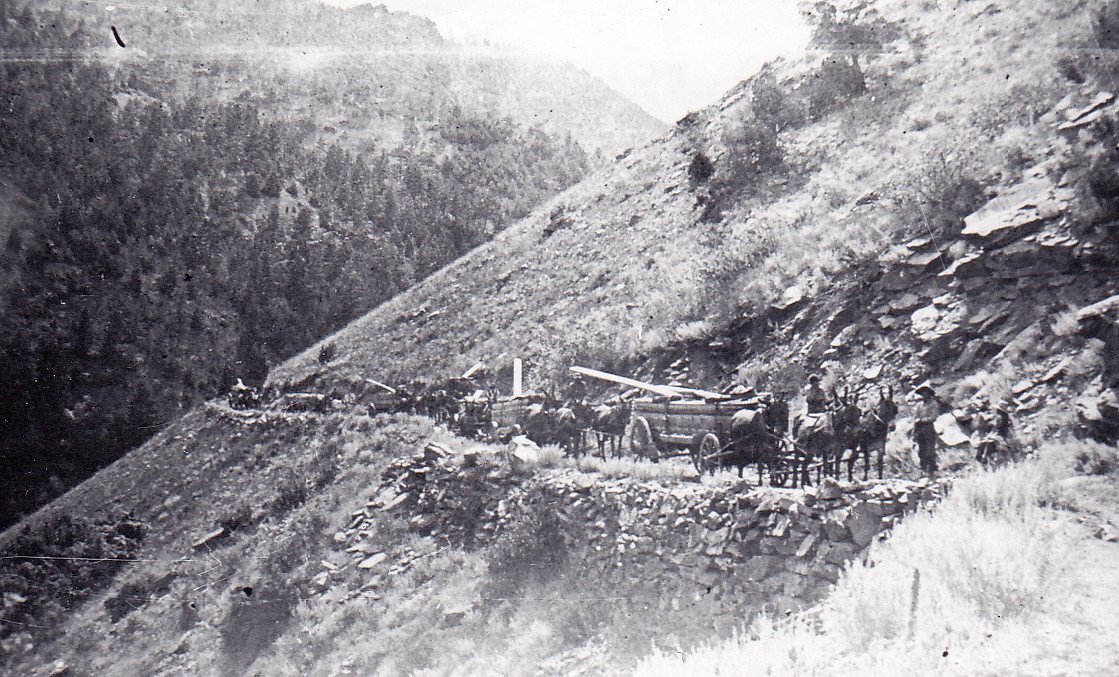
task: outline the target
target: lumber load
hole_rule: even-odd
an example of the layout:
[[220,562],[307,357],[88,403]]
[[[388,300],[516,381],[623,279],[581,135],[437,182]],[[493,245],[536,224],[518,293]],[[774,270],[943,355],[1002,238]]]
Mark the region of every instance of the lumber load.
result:
[[682,394],[670,387],[651,384],[593,369],[576,366],[571,366],[571,371],[594,378],[647,391],[663,397],[674,398],[680,398]]

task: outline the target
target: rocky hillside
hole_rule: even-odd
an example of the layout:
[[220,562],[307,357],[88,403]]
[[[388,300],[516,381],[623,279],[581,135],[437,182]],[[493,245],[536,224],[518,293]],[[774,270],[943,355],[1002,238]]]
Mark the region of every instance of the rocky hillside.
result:
[[[1034,321],[1105,298],[1116,291],[1108,273],[1114,259],[1108,202],[1095,195],[1094,154],[1110,137],[1108,97],[1087,64],[1057,63],[1058,45],[1092,40],[1089,7],[984,8],[964,3],[950,11],[881,4],[848,22],[881,27],[892,39],[860,58],[861,90],[838,78],[822,91],[808,91],[830,64],[817,52],[800,62],[772,64],[712,107],[687,117],[667,136],[628,154],[540,208],[524,221],[326,341],[338,347],[338,363],[325,368],[316,360],[321,344],[273,372],[273,382],[370,376],[378,378],[435,378],[461,372],[479,360],[504,370],[514,356],[524,358],[534,385],[563,381],[569,364],[648,374],[668,356],[696,355],[692,383],[709,388],[744,376],[795,389],[806,370],[827,362],[832,381],[858,382],[866,368],[882,367],[874,382],[905,384],[944,373],[944,360],[977,339],[956,374],[972,373]],[[990,36],[979,56],[971,54],[978,34]],[[1042,314],[1025,301],[1036,293],[1044,302]],[[956,64],[967,58],[968,78],[958,78]]]
[[[799,61],[772,64],[661,138],[632,150],[477,249],[270,373],[270,384],[344,393],[356,379],[439,379],[485,360],[501,378],[513,356],[526,359],[531,387],[563,387],[571,363],[713,389],[740,381],[795,392],[810,370],[862,396],[892,385],[900,395],[927,379],[945,406],[937,424],[950,483],[921,481],[911,451],[912,404],[904,401],[889,447],[891,481],[823,483],[810,490],[756,488],[728,474],[699,478],[685,464],[566,460],[546,448],[529,463],[411,417],[370,417],[342,401],[330,413],[234,412],[214,402],[189,414],[144,446],[3,535],[6,620],[4,645],[10,672],[184,673],[593,674],[638,670],[675,674],[685,665],[715,674],[754,664],[781,673],[887,674],[898,665],[915,674],[996,672],[1013,655],[1012,672],[1095,673],[1114,663],[1114,586],[1098,582],[1113,565],[1119,524],[1114,447],[1070,440],[1089,431],[1103,440],[1115,365],[1116,175],[1119,105],[1109,87],[1116,66],[1091,46],[1106,45],[1115,23],[1093,3],[907,2],[816,4],[814,50]],[[968,433],[981,398],[1005,407],[1028,462],[995,472],[977,472]],[[948,491],[935,510],[908,513]]]
[[[510,465],[505,451],[456,439],[422,419],[266,412],[242,413],[211,404],[34,516],[32,524],[2,534],[0,547],[18,562],[5,571],[5,669],[44,675],[66,669],[114,674],[156,673],[285,674],[321,671],[450,672],[457,664],[472,673],[545,672],[592,673],[642,657],[652,637],[689,644],[705,632],[729,633],[743,618],[759,611],[795,609],[822,597],[846,563],[865,554],[883,531],[944,492],[944,483],[894,481],[842,484],[830,481],[806,491],[753,489],[729,477],[680,482],[687,469],[647,467],[619,475],[600,462],[577,464],[550,454],[531,465]],[[104,628],[104,632],[69,633],[67,627]],[[169,476],[164,463],[173,457],[177,471]],[[137,560],[126,565],[98,557]]]

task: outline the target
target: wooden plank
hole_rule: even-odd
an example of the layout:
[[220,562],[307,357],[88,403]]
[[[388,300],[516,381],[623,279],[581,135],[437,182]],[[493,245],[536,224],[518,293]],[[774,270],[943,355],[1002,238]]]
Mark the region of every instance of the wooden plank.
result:
[[570,370],[586,376],[648,391],[664,397],[675,398],[680,397],[679,393],[665,386],[659,386],[642,382],[637,380],[611,374],[597,370],[576,366],[571,366]]
[[684,395],[691,395],[700,397],[706,400],[728,400],[733,399],[731,395],[709,391],[678,386],[663,386]]
[[467,379],[471,378],[474,374],[486,365],[482,362],[478,362],[465,372],[460,378]]
[[719,402],[685,401],[653,402],[638,400],[633,403],[632,408],[634,412],[656,412],[662,414],[666,412],[670,415],[696,415],[729,416],[743,409],[757,409],[756,403],[739,400],[731,400]]
[[392,394],[397,393],[396,389],[374,379],[368,378],[364,380],[370,384],[380,388]]

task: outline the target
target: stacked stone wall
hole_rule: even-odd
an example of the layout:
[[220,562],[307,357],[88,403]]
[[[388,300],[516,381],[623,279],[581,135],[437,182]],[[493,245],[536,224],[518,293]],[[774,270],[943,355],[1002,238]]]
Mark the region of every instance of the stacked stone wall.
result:
[[[640,602],[639,607],[673,612],[703,604],[711,614],[744,619],[756,611],[792,609],[817,600],[838,580],[844,564],[865,555],[872,544],[907,514],[943,496],[946,484],[896,480],[844,483],[826,480],[819,486],[802,489],[753,488],[742,482],[669,482],[614,479],[574,470],[523,470],[517,473],[505,465],[466,460],[438,446],[429,446],[424,453],[391,467],[364,511],[357,512],[348,534],[340,534],[340,541],[357,541],[376,512],[387,511],[407,520],[412,531],[438,542],[476,549],[496,542],[531,511],[546,511],[561,523],[569,566],[582,573],[588,595],[615,593]],[[360,548],[353,550],[357,559],[369,556]]]

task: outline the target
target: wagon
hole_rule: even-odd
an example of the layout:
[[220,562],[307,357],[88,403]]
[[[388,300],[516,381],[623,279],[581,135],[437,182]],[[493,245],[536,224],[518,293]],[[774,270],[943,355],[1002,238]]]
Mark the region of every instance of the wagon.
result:
[[368,378],[364,380],[362,400],[368,408],[370,414],[387,413],[397,413],[408,410],[414,405],[414,398],[409,394],[398,389],[394,388],[374,379]]
[[665,398],[636,400],[631,406],[630,433],[630,447],[635,456],[652,460],[675,455],[689,455],[700,472],[707,470],[709,465],[717,461],[724,449],[724,442],[730,440],[731,419],[735,413],[750,406],[746,401],[728,400],[711,402],[700,400],[673,400]]
[[654,461],[675,456],[688,456],[700,474],[727,465],[743,466],[749,463],[757,463],[760,476],[764,469],[769,469],[771,483],[783,484],[788,480],[791,460],[782,449],[782,440],[767,429],[761,416],[764,406],[758,399],[736,399],[728,395],[683,387],[654,385],[576,366],[576,372],[648,391],[652,396],[634,400],[629,405],[628,439],[630,451],[634,456]]
[[542,403],[545,395],[531,393],[510,397],[500,397],[491,404],[491,413],[493,424],[497,427],[511,427],[515,425],[524,427],[529,410],[532,405]]

